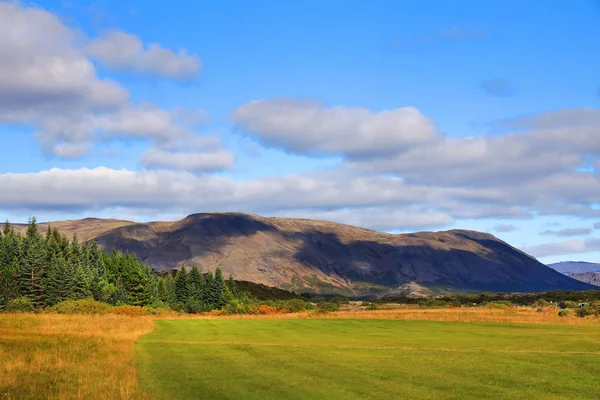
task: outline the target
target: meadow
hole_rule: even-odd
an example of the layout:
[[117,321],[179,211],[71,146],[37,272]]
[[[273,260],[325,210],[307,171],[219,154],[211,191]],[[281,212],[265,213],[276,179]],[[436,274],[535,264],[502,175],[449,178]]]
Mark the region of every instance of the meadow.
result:
[[175,314],[154,317],[47,315],[0,315],[0,398],[142,399],[146,398],[183,399],[449,399],[598,399],[600,390],[600,325],[596,319],[557,316],[555,311],[538,312],[530,308],[504,309],[452,309],[408,309],[330,313],[321,315],[312,313],[280,314],[269,316],[179,316]]

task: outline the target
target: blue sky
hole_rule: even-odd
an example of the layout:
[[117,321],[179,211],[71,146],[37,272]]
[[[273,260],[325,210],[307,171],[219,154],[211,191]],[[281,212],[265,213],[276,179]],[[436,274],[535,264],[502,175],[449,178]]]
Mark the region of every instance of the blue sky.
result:
[[175,219],[190,213],[216,210],[329,219],[394,232],[464,228],[490,232],[548,262],[570,259],[600,262],[600,162],[600,78],[597,67],[600,56],[600,4],[594,0],[555,1],[333,1],[179,2],[115,1],[90,2],[76,1],[0,2],[0,33],[6,38],[0,46],[0,125],[2,140],[0,214],[20,222],[32,214],[43,220],[101,216],[140,220]]

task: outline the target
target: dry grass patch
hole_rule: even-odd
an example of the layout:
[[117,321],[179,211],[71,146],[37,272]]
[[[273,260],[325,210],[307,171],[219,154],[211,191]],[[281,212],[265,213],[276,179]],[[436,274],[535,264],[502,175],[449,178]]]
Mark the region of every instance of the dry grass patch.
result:
[[140,399],[147,398],[138,385],[135,367],[133,362],[134,342],[142,335],[152,331],[154,322],[148,317],[131,318],[113,315],[90,316],[74,315],[0,315],[0,398],[17,399],[27,398],[36,399]]

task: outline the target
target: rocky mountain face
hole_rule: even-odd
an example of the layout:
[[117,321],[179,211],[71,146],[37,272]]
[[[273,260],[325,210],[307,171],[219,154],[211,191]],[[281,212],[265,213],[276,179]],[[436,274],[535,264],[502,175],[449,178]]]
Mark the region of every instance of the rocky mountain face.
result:
[[600,272],[583,272],[581,273],[572,273],[568,275],[570,277],[579,281],[599,287],[598,289],[600,289]]
[[134,252],[139,258],[160,271],[193,264],[205,271],[221,267],[225,274],[232,274],[235,278],[290,290],[354,296],[416,295],[441,293],[496,291],[526,292],[531,291],[590,289],[592,286],[561,274],[489,234],[464,230],[456,230],[393,235],[338,223],[303,219],[273,218],[237,213],[207,213],[191,215],[178,222],[131,223],[126,221],[84,220],[53,224],[61,230],[61,223],[84,239],[94,239],[106,250],[118,250]]
[[600,263],[594,263],[579,261],[565,261],[557,263],[548,264],[548,266],[564,274],[578,273],[591,272],[600,272]]
[[96,233],[95,239],[106,251],[115,249],[134,252],[142,260],[159,270],[195,264],[205,271],[221,267],[224,272],[240,279],[300,292],[307,291],[361,296],[489,291],[538,291],[558,289],[585,289],[591,286],[560,274],[491,235],[472,231],[457,230],[394,235],[331,222],[300,219],[272,218],[236,213],[209,213],[191,215],[178,222],[129,223],[121,221],[89,220],[79,227],[83,231]]

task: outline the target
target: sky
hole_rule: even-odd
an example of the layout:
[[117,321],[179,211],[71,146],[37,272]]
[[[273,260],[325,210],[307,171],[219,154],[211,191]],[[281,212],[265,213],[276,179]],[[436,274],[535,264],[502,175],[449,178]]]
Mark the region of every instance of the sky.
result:
[[489,232],[547,263],[563,260],[600,261],[600,2],[593,0],[496,0],[298,1],[106,1],[42,0],[35,2],[0,1],[0,216],[19,223],[33,216],[43,221],[96,217],[142,221],[178,219],[197,212],[234,211],[273,216],[325,219],[395,233],[429,230],[470,229]]

